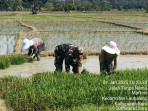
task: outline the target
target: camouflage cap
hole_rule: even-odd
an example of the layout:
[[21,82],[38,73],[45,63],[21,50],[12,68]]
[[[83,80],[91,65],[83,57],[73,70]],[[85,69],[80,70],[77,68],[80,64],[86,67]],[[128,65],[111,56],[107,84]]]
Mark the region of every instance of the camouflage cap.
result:
[[76,48],[78,48],[78,52],[81,54],[85,53],[84,52],[84,51],[83,47],[79,46]]

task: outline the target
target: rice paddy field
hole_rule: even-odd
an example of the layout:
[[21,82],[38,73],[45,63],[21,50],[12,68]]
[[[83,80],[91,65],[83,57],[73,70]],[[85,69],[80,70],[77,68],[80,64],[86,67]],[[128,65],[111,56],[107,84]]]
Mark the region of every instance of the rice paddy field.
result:
[[68,33],[54,32],[43,32],[39,33],[30,33],[25,36],[27,38],[31,39],[36,37],[40,38],[45,41],[46,47],[46,51],[49,50],[54,50],[55,46],[59,44],[67,43],[71,43],[77,46],[83,46],[86,52],[87,51],[95,51],[97,52],[101,50],[102,46],[106,45],[108,41],[112,41],[110,40],[116,41],[117,45],[118,43],[118,48],[122,51],[134,51],[147,50],[148,46],[148,39],[147,35],[138,34],[134,32],[125,32],[127,33],[121,32],[109,32],[111,33],[103,32],[93,32],[95,33],[87,32],[72,32]]
[[[25,111],[99,111],[133,110],[136,111],[143,110],[147,110],[147,79],[148,70],[146,66],[144,69],[120,70],[114,72],[110,75],[105,72],[96,74],[83,69],[82,74],[70,74],[55,72],[45,72],[33,75],[26,78],[9,76],[0,78],[0,98],[3,99],[8,111]],[[92,53],[93,52],[98,53],[104,45],[111,40],[116,42],[121,52],[128,52],[125,54],[144,54],[142,52],[147,55],[148,53],[148,14],[143,12],[103,12],[93,13],[95,12],[83,13],[78,12],[70,13],[40,13],[36,15],[31,15],[30,12],[0,12],[0,55],[14,54],[20,54],[23,39],[26,38],[31,39],[35,37],[43,39],[46,45],[45,52],[54,51],[55,46],[64,43],[71,43],[77,46],[83,46],[85,51]],[[0,64],[5,70],[7,64],[8,68],[12,64],[21,64],[25,62],[18,59],[23,57],[18,55],[10,57],[0,58],[0,62],[5,64]],[[1,108],[1,102],[0,105],[0,110],[5,108]]]
[[[148,39],[147,28],[148,30],[148,23],[147,14],[142,12],[138,13],[133,12],[133,13],[125,12],[117,13],[113,12],[109,13],[108,12],[98,13],[43,13],[36,15],[32,15],[29,13],[6,12],[8,13],[0,12],[0,38],[2,43],[5,44],[6,38],[10,36],[10,40],[7,39],[7,42],[12,41],[11,37],[14,36],[15,40],[14,39],[11,51],[9,51],[10,49],[5,46],[1,44],[0,51],[5,47],[5,53],[1,51],[0,55],[5,54],[13,53],[15,51],[15,48],[22,45],[22,39],[27,38],[32,39],[30,38],[38,37],[44,40],[46,47],[46,51],[51,50],[53,51],[56,45],[64,43],[71,43],[75,45],[79,45],[83,46],[86,51],[94,51],[99,52],[106,43],[111,40],[117,42],[118,46],[121,51],[143,51],[147,50]],[[138,30],[146,30],[144,33],[140,31]],[[18,52],[21,50],[16,50]],[[17,37],[17,42],[16,40]]]

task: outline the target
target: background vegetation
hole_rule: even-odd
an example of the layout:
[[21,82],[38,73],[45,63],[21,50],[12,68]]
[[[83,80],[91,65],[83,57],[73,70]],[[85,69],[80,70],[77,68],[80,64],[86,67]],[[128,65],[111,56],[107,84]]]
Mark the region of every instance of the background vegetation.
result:
[[73,10],[82,11],[109,11],[112,9],[118,9],[119,11],[123,10],[134,9],[144,9],[147,13],[148,11],[148,4],[147,0],[0,0],[0,10],[10,11],[19,11],[32,10],[33,15],[34,14],[38,14],[37,13],[44,10],[45,11],[75,11]]

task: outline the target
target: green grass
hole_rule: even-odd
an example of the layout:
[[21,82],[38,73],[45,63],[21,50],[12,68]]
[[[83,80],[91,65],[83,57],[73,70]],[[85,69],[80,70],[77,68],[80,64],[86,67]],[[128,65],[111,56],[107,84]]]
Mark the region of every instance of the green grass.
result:
[[[129,70],[112,72],[114,73],[112,75],[108,75],[100,74],[102,75],[89,74],[85,73],[76,75],[77,74],[71,74],[73,75],[62,73],[45,73],[34,75],[33,77],[24,79],[25,78],[11,77],[12,76],[1,78],[0,81],[0,97],[4,99],[5,99],[7,106],[9,106],[14,109],[12,110],[19,111],[37,111],[60,110],[71,110],[76,111],[74,110],[83,111],[89,111],[89,109],[96,111],[99,109],[103,111],[109,111],[107,110],[114,111],[115,109],[115,105],[114,107],[115,102],[119,102],[115,100],[110,101],[110,100],[106,101],[101,98],[104,97],[132,97],[134,96],[131,92],[130,90],[122,90],[124,89],[116,90],[110,90],[108,89],[112,86],[120,87],[124,86],[129,87],[133,87],[136,85],[134,84],[117,84],[113,85],[107,84],[103,84],[105,79],[109,83],[112,81],[117,81],[118,83],[123,80],[124,81],[134,81],[136,82],[137,80],[142,81],[147,81],[147,79],[148,69],[138,69],[136,70]],[[146,87],[147,89],[147,84],[136,84],[137,86]],[[137,95],[140,97],[147,97],[147,95]],[[130,101],[133,102],[144,102],[146,101],[142,101],[138,100],[140,101]],[[123,101],[128,103],[128,100]]]

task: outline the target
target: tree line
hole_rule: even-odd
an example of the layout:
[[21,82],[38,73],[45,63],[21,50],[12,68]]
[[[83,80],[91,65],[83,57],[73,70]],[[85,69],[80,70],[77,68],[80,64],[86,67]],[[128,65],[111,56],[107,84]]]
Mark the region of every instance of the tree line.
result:
[[41,11],[66,11],[64,12],[71,11],[109,11],[112,9],[118,9],[119,11],[123,10],[134,9],[144,9],[148,14],[148,0],[0,0],[0,10],[3,11],[24,11],[31,10],[32,12],[32,14],[36,14]]

